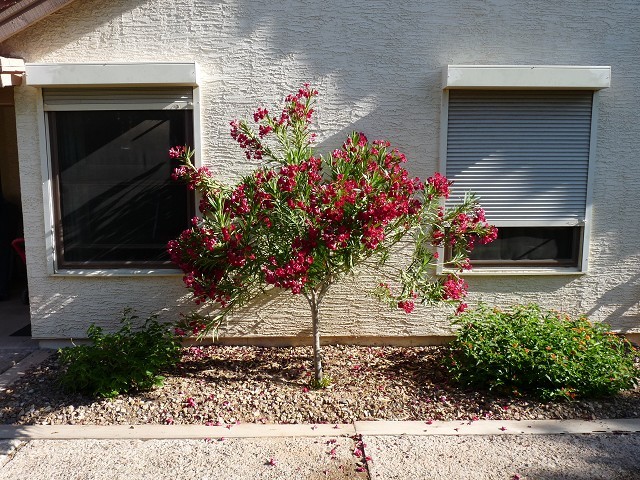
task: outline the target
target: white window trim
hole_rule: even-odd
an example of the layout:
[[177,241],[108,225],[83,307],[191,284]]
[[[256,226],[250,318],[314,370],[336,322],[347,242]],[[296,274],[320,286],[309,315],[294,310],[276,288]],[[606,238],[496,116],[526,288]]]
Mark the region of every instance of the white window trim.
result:
[[197,63],[92,63],[40,64],[26,63],[26,85],[38,87],[58,87],[81,86],[93,87],[104,86],[198,86],[198,70]]
[[[528,275],[583,275],[588,273],[589,249],[592,219],[592,208],[593,174],[595,167],[599,98],[598,90],[610,87],[611,66],[547,66],[525,65],[521,66],[479,65],[447,65],[443,72],[443,94],[441,99],[439,165],[439,170],[444,173],[446,169],[449,93],[449,89],[550,89],[593,90],[590,147],[588,163],[585,220],[579,224],[583,229],[579,265],[575,267],[530,268],[520,267],[489,267],[465,272],[465,276]],[[509,222],[508,226],[558,226],[557,222],[533,221]],[[444,248],[440,247],[438,251],[440,259],[435,273],[442,275],[451,271],[443,266]],[[497,227],[504,226],[499,222],[495,222]]]
[[[473,268],[475,269],[463,273],[463,277],[483,277],[506,276],[564,276],[568,275],[575,276],[581,276],[588,273],[577,268],[561,267],[541,267],[534,269],[507,267],[501,268],[493,267]],[[438,275],[446,275],[455,271],[451,269],[442,268]]]
[[443,71],[443,88],[496,89],[547,89],[596,90],[610,87],[611,73],[611,66],[564,66],[530,65],[513,66],[503,65],[448,65]]
[[94,269],[58,269],[54,244],[55,234],[51,161],[49,143],[49,136],[43,103],[42,88],[51,87],[76,86],[96,87],[113,86],[129,87],[140,86],[193,86],[193,116],[194,150],[200,154],[196,156],[196,164],[200,167],[203,155],[201,129],[201,109],[198,67],[196,63],[138,63],[116,64],[103,63],[99,64],[26,64],[27,85],[38,88],[37,103],[38,131],[40,142],[40,150],[44,217],[47,275],[79,277],[132,276],[176,276],[183,273],[178,269],[142,269],[138,268]]

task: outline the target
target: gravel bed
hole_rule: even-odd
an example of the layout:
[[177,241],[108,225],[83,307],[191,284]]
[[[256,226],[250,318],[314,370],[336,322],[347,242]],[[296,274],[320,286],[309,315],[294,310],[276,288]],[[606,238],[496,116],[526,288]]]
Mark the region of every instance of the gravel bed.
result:
[[184,348],[182,362],[166,374],[165,385],[152,391],[100,400],[64,393],[57,384],[58,366],[56,355],[30,371],[0,396],[0,424],[92,424],[97,425],[128,424],[199,424],[232,426],[237,423],[347,423],[357,420],[397,420],[562,419],[640,418],[640,387],[607,399],[543,402],[525,397],[502,396],[491,392],[465,389],[450,384],[445,370],[439,366],[444,351],[443,347],[385,347],[329,346],[323,348],[325,372],[332,380],[331,387],[321,390],[308,389],[312,371],[312,351],[310,347],[281,348],[205,346]]

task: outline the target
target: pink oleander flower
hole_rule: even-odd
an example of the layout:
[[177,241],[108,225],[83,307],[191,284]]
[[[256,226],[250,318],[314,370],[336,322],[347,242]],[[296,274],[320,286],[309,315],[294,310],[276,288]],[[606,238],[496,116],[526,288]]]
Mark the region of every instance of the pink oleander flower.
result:
[[462,279],[456,277],[452,275],[448,275],[447,279],[443,284],[443,299],[448,300],[459,300],[465,296],[466,296],[468,286],[466,282]]
[[453,181],[449,181],[446,177],[437,172],[435,174],[427,179],[428,191],[429,189],[430,200],[435,195],[442,196],[440,197],[448,198],[450,193],[450,187],[453,183]]
[[268,114],[268,110],[265,108],[259,108],[254,112],[253,116],[254,120],[256,123],[265,118]]
[[463,313],[468,308],[468,304],[466,303],[460,303],[457,308],[455,314],[455,315],[459,315]]
[[186,152],[186,150],[185,146],[175,146],[171,148],[170,147],[169,154],[170,158],[179,158],[183,157]]
[[262,138],[269,134],[273,129],[274,128],[269,125],[260,125],[259,128],[259,136]]
[[482,244],[487,244],[492,242],[497,239],[498,234],[498,230],[495,226],[491,226],[490,225],[488,234],[484,235],[479,238],[479,242]]
[[411,313],[414,309],[415,305],[414,301],[410,300],[405,300],[398,302],[398,308],[403,309],[407,314]]

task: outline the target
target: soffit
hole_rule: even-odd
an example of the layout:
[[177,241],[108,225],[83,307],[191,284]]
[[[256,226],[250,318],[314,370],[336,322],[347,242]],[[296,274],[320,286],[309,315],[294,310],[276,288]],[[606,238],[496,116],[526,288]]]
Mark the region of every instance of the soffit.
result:
[[0,0],[0,42],[4,41],[17,33],[58,10],[74,0]]

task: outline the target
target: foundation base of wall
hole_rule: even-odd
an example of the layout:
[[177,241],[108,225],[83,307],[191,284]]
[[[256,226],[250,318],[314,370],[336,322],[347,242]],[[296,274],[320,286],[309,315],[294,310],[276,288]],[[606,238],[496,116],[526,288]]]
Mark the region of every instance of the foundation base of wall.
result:
[[[321,341],[322,345],[338,345],[385,346],[420,346],[443,345],[451,341],[455,337],[430,335],[428,336],[322,336]],[[182,341],[185,346],[218,344],[220,345],[243,346],[281,347],[304,346],[312,346],[312,337],[300,336],[244,336],[242,337],[222,337],[213,342],[211,336],[200,341],[194,338],[186,338]],[[71,339],[39,339],[40,348],[55,349],[90,343],[85,339],[74,339],[72,344]]]
[[[341,345],[382,346],[425,346],[444,345],[453,340],[454,335],[429,335],[425,336],[321,336],[321,345]],[[183,338],[183,345],[187,346],[200,345],[210,345],[214,343],[220,345],[241,346],[281,347],[304,346],[312,346],[312,337],[298,336],[244,336],[242,337],[221,337],[214,342],[210,337],[199,341],[194,338]],[[70,339],[34,339],[39,341],[39,347],[45,349],[55,349],[90,343],[86,339],[73,339],[73,343]],[[640,345],[640,333],[628,333],[624,336],[636,345]]]
[[[418,346],[441,345],[448,343],[455,337],[451,336],[438,336],[433,335],[429,336],[328,336],[321,336],[321,345],[351,345],[374,346]],[[276,347],[303,346],[308,346],[312,345],[312,337],[292,336],[275,337],[267,336],[257,336],[253,337],[223,337],[218,339],[215,343],[225,345],[246,345]],[[194,339],[187,339],[184,344],[191,345],[203,344]],[[208,344],[212,343],[210,338]]]

